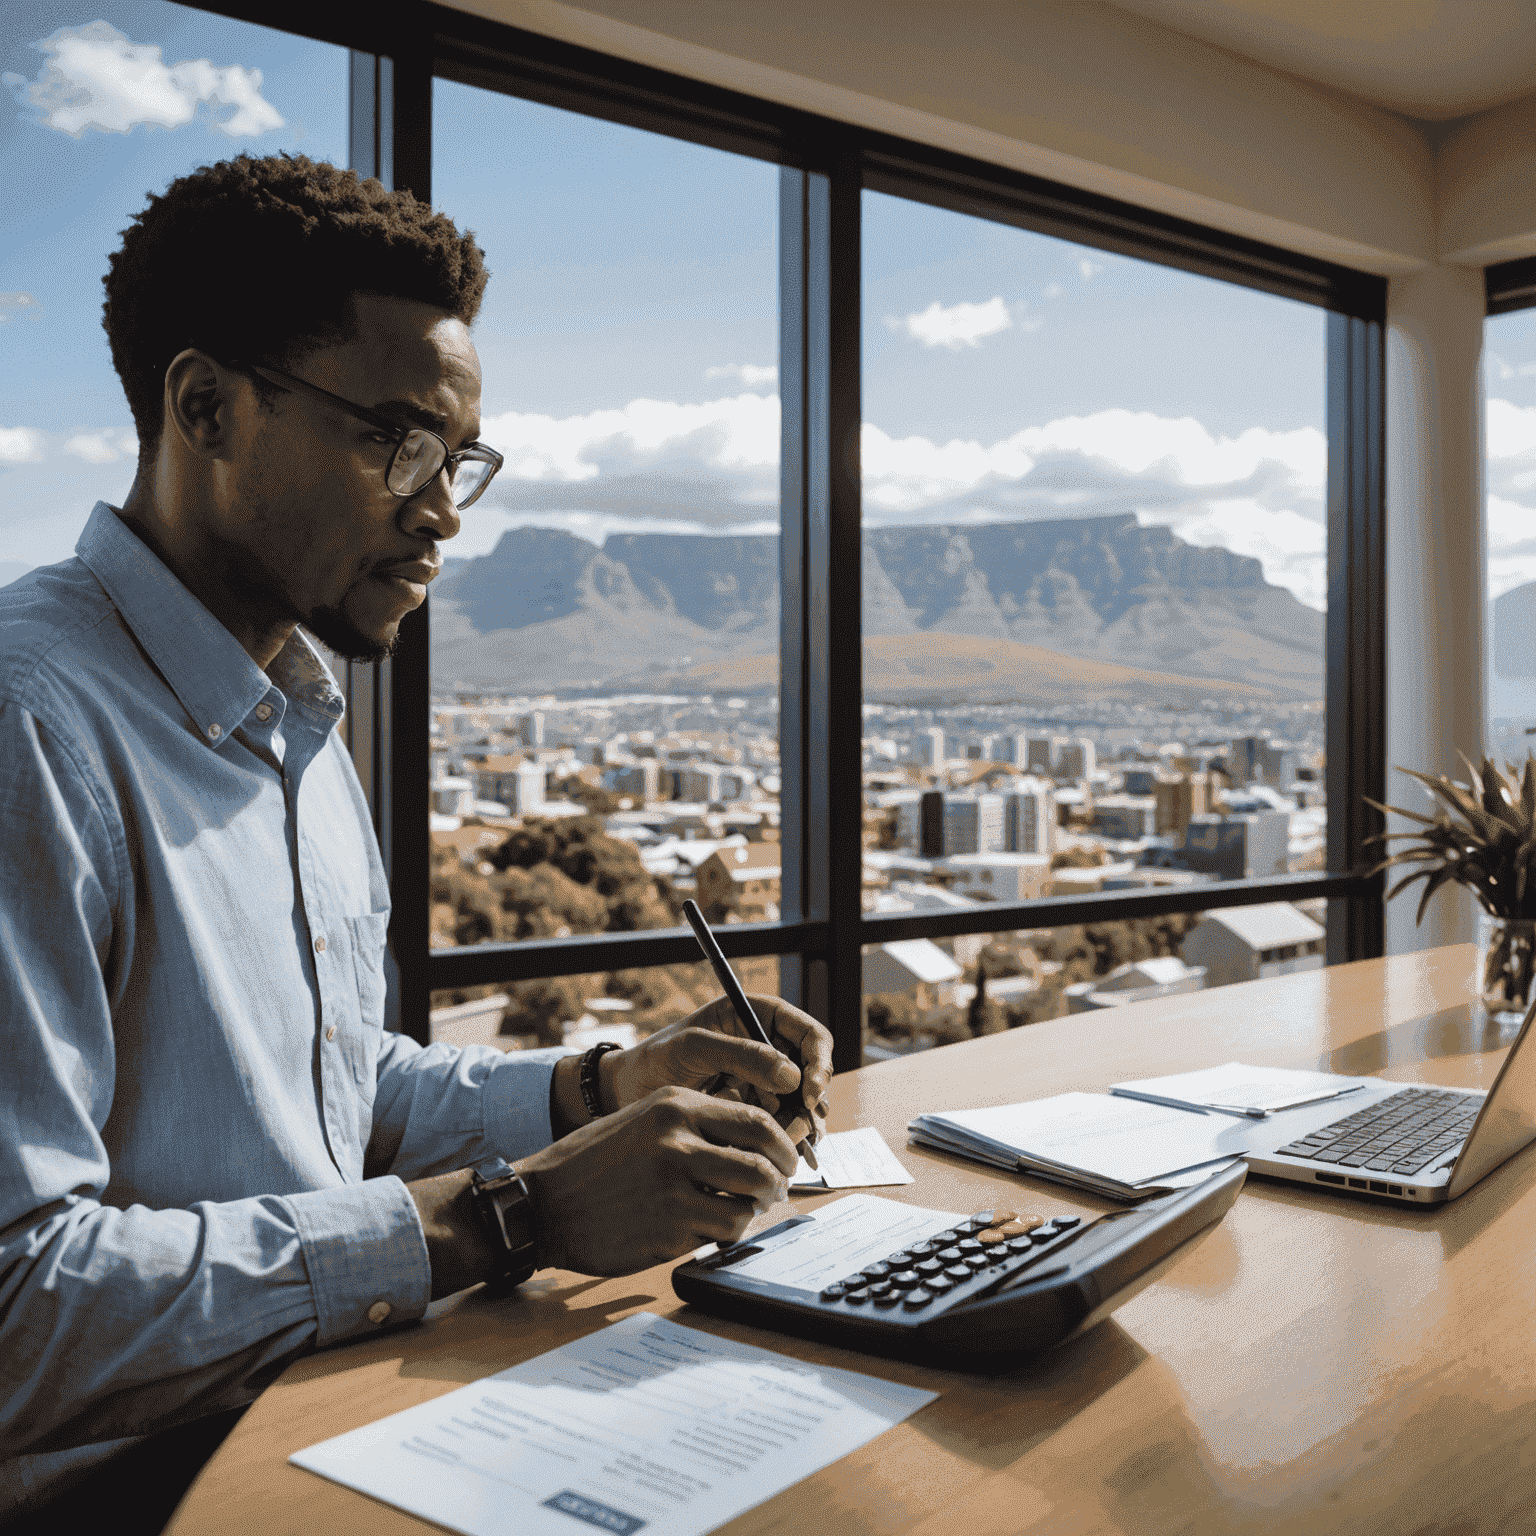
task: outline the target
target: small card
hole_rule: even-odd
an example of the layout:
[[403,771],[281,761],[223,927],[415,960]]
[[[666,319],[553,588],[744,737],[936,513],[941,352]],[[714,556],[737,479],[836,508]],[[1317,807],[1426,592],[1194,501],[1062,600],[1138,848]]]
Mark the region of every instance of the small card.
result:
[[856,1130],[826,1135],[814,1146],[820,1170],[812,1170],[802,1157],[790,1185],[791,1190],[810,1192],[849,1188],[911,1184],[915,1180],[893,1153],[875,1127],[864,1127]]

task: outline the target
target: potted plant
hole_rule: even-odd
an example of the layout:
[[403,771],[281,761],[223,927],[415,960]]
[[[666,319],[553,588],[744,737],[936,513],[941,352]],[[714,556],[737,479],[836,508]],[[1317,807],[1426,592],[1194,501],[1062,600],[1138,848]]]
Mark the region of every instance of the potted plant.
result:
[[1536,761],[1528,756],[1523,772],[1506,763],[1507,774],[1486,757],[1479,771],[1463,756],[1472,785],[1400,768],[1425,785],[1438,802],[1431,817],[1368,799],[1371,805],[1419,824],[1412,831],[1379,833],[1369,841],[1404,840],[1407,845],[1388,855],[1371,872],[1412,865],[1412,870],[1387,893],[1389,900],[1418,881],[1424,882],[1415,922],[1421,921],[1433,894],[1448,881],[1470,888],[1479,904],[1479,970],[1481,995],[1490,1016],[1524,1016],[1536,977]]

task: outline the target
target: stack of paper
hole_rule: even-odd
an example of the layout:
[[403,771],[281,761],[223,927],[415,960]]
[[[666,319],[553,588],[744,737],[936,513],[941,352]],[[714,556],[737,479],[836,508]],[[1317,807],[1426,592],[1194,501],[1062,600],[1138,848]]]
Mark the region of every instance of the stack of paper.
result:
[[1132,1201],[1202,1182],[1248,1150],[1250,1126],[1230,1117],[1095,1094],[1071,1093],[1023,1104],[922,1115],[909,1124],[911,1140],[1013,1171],[1028,1173],[1121,1201]]

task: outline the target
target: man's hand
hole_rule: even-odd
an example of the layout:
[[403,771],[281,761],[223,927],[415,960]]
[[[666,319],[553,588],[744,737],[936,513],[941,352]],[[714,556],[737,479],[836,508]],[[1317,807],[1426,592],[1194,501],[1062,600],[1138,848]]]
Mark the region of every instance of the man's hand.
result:
[[517,1165],[535,1205],[540,1264],[591,1274],[618,1275],[636,1272],[710,1242],[725,1244],[738,1240],[753,1215],[784,1198],[798,1159],[793,1144],[765,1110],[669,1085],[576,1131]]
[[682,1021],[655,1034],[631,1049],[606,1055],[599,1064],[605,1104],[617,1107],[635,1103],[663,1085],[720,1092],[728,1099],[739,1099],[745,1085],[754,1088],[758,1102],[772,1115],[778,1113],[780,1097],[801,1086],[807,1114],[795,1118],[784,1128],[792,1145],[819,1133],[819,1118],[825,1116],[824,1095],[832,1074],[832,1040],[829,1032],[811,1016],[775,997],[751,996],[754,1011],[778,1050],[751,1040],[727,999],[723,995]]

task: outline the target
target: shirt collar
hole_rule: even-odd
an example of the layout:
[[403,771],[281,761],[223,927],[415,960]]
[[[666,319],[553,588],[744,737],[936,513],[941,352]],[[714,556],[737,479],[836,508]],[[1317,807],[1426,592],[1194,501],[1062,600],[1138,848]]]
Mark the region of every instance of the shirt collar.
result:
[[297,628],[265,674],[225,626],[177,578],[108,504],[97,502],[75,551],[104,587],[128,627],[189,714],[200,737],[217,750],[274,686],[332,726],[342,713],[343,700],[323,662]]

